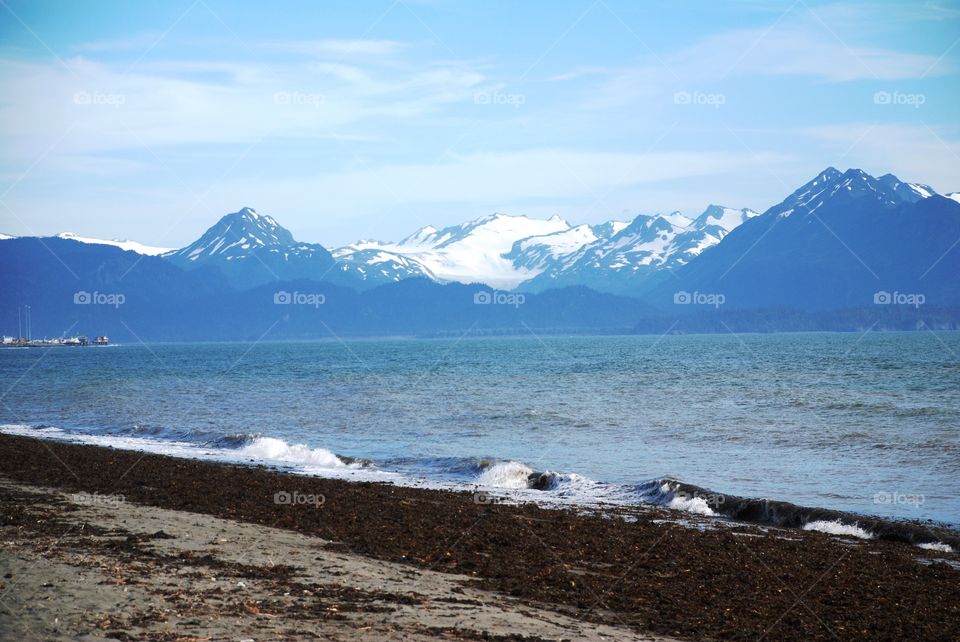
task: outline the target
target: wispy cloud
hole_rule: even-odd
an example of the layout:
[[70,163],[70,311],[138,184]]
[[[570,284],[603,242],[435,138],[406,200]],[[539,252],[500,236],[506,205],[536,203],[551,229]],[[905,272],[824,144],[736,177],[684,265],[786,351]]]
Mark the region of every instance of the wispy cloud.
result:
[[80,154],[203,143],[247,143],[268,132],[277,137],[328,138],[333,133],[363,135],[371,132],[350,132],[348,128],[373,121],[380,128],[392,121],[422,118],[451,103],[472,101],[474,89],[484,78],[477,73],[457,67],[408,66],[388,72],[356,65],[298,60],[281,63],[272,60],[269,69],[255,63],[199,61],[165,61],[145,63],[130,71],[123,65],[73,57],[69,62],[71,73],[59,66],[7,59],[0,62],[5,81],[4,101],[0,108],[0,135],[7,139],[5,157],[29,158],[37,146],[56,137],[59,130],[75,122],[75,131],[64,143],[61,152]]
[[[636,64],[624,66],[579,66],[550,79],[560,81],[573,81],[588,76],[604,76],[605,90],[615,100],[635,100],[637,96],[658,93],[665,87],[690,86],[721,83],[725,80],[742,77],[787,76],[804,77],[834,83],[867,79],[880,80],[916,79],[931,73],[939,75],[955,71],[953,64],[936,56],[905,51],[861,43],[855,29],[852,36],[840,35],[838,30],[847,33],[854,17],[835,8],[831,10],[817,9],[817,13],[807,9],[802,2],[785,13],[773,17],[769,25],[754,28],[729,30],[707,36],[693,43],[653,56],[642,57]],[[820,15],[825,14],[837,25],[832,25]]]

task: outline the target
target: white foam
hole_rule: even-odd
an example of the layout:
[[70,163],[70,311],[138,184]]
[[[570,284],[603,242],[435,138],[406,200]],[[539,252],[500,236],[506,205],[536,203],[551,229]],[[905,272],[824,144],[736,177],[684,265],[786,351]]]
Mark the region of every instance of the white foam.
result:
[[521,463],[512,461],[493,464],[477,477],[477,483],[483,486],[494,488],[513,489],[525,489],[529,487],[529,475],[534,472],[531,468]]
[[259,437],[249,444],[244,446],[237,451],[242,456],[258,460],[284,464],[302,465],[310,467],[329,468],[339,468],[348,465],[330,451],[322,448],[311,448],[302,444],[291,445],[282,440],[269,437]]
[[917,544],[918,548],[934,551],[950,553],[954,552],[952,547],[948,544],[940,542],[935,543],[931,542],[923,543]]
[[809,522],[803,525],[803,530],[812,531],[817,531],[835,535],[849,536],[861,539],[874,539],[873,534],[855,524],[845,524],[839,521],[829,521],[820,520]]
[[706,500],[702,497],[690,497],[674,496],[669,502],[664,505],[669,508],[706,516],[713,516],[717,514],[711,509]]
[[291,446],[280,439],[261,437],[238,449],[223,448],[199,445],[194,443],[155,439],[144,437],[94,435],[67,432],[55,427],[35,428],[25,425],[8,424],[0,426],[0,433],[143,452],[176,457],[231,463],[257,463],[291,469],[301,473],[325,477],[370,481],[396,481],[401,477],[396,473],[367,468],[354,464],[346,464],[330,451],[322,448],[313,448],[300,444]]

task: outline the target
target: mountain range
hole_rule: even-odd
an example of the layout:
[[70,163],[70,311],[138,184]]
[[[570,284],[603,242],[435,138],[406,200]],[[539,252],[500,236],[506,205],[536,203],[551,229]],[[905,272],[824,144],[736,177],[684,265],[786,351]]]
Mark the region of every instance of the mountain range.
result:
[[161,256],[184,271],[208,266],[220,270],[231,285],[241,288],[294,279],[325,281],[361,290],[418,276],[441,283],[481,283],[498,289],[536,292],[572,285],[586,285],[600,291],[630,295],[643,293],[659,271],[676,269],[718,242],[732,230],[758,213],[748,209],[735,210],[712,204],[695,220],[678,213],[636,216],[632,221],[610,221],[601,224],[572,226],[557,215],[545,220],[499,213],[438,230],[428,225],[398,242],[363,240],[331,251],[319,244],[299,242],[273,218],[248,207],[224,216],[198,239],[182,249],[152,247],[132,241],[99,240],[62,232],[57,238],[112,246],[150,256]]
[[[763,329],[777,329],[779,321],[795,314],[817,315],[813,328],[830,327],[830,310],[864,309],[866,313],[845,314],[844,329],[896,309],[897,327],[918,323],[925,310],[960,305],[960,193],[940,195],[927,185],[904,182],[890,174],[877,178],[856,169],[841,172],[831,166],[763,213],[712,205],[694,219],[679,213],[641,214],[628,221],[613,220],[597,225],[571,225],[557,215],[545,220],[499,213],[442,229],[427,226],[397,242],[365,240],[330,250],[319,244],[299,242],[272,217],[246,207],[223,217],[194,242],[181,249],[156,248],[131,241],[105,241],[68,234],[45,238],[0,236],[2,331],[11,332],[19,305],[32,305],[35,319],[47,319],[52,335],[65,331],[70,318],[94,332],[133,332],[127,321],[150,339],[255,338],[256,329],[279,314],[281,336],[302,337],[324,334],[457,333],[465,324],[485,332],[523,328],[583,332],[676,327],[665,321],[686,317],[691,327],[704,328],[734,310],[739,328],[750,328],[757,310],[790,310],[763,315]],[[123,307],[74,305],[76,292],[117,292],[126,295]],[[324,305],[277,307],[276,293],[322,295]],[[936,313],[937,324],[952,323],[950,314]]]
[[656,305],[668,305],[679,292],[723,295],[724,305],[736,308],[780,306],[803,310],[826,310],[847,307],[908,303],[907,296],[921,304],[950,305],[960,302],[960,205],[955,196],[943,197],[928,186],[903,182],[891,174],[876,178],[856,168],[841,172],[831,166],[770,209],[733,230],[723,241],[678,272],[670,282],[661,284],[645,298]]

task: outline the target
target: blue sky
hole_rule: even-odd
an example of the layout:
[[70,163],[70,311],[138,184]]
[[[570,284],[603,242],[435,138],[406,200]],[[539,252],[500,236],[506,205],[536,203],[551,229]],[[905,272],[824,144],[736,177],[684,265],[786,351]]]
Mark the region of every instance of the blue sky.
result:
[[896,175],[947,192],[960,190],[960,2],[737,2],[463,2],[456,0],[361,2],[64,2],[0,0],[0,233],[46,235],[63,231],[178,248],[192,241],[223,214],[247,205],[274,216],[299,239],[335,246],[361,238],[397,239],[426,224],[442,227],[498,211],[544,217],[557,213],[572,223],[592,223],[666,210],[697,214],[710,203],[764,210],[828,165]]

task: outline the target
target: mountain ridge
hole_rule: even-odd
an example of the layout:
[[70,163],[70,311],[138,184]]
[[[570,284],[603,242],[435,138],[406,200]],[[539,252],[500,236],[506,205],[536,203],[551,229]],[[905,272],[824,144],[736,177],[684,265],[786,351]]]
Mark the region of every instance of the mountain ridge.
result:
[[[901,204],[913,204],[939,195],[929,185],[905,182],[889,173],[876,178],[858,169],[839,170],[829,166],[760,216],[755,210],[711,204],[694,218],[677,211],[654,214],[639,214],[629,221],[611,220],[603,223],[572,225],[557,214],[545,219],[497,212],[455,225],[438,228],[427,224],[398,241],[365,240],[331,249],[316,243],[299,242],[271,216],[246,207],[222,217],[191,244],[179,249],[152,247],[132,241],[105,241],[62,232],[58,238],[90,244],[110,245],[146,256],[160,256],[186,271],[205,265],[222,271],[231,285],[241,289],[289,279],[326,280],[361,290],[410,278],[427,278],[437,282],[482,283],[498,289],[536,292],[581,284],[603,292],[639,297],[653,290],[746,223],[756,229],[756,219],[791,218],[818,220],[820,208],[836,199],[880,211]],[[952,192],[942,197],[960,204],[960,193]]]

